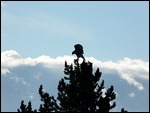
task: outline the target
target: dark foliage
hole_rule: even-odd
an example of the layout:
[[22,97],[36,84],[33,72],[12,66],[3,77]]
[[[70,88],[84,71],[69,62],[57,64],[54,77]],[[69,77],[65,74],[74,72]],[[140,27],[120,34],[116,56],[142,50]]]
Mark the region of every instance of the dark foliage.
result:
[[28,104],[27,108],[25,104],[24,106],[24,101],[22,100],[21,102],[20,109],[18,109],[18,112],[36,112],[38,111],[36,110],[33,111],[32,108],[31,101],[28,102]]
[[[95,74],[92,74],[93,69],[92,67],[92,63],[90,62],[85,62],[83,61],[80,65],[77,61],[75,64],[74,69],[71,63],[71,65],[67,65],[67,62],[65,62],[65,68],[64,72],[67,76],[59,82],[58,89],[58,98],[56,98],[60,101],[61,111],[68,112],[110,112],[108,111],[116,106],[115,102],[114,101],[112,105],[110,105],[110,102],[114,100],[116,97],[116,95],[113,90],[113,86],[110,87],[105,94],[104,98],[102,95],[102,89],[104,89],[104,79],[99,86],[98,82],[102,74],[99,70],[99,67],[96,71]],[[68,81],[66,84],[65,80],[69,80]]]
[[[78,61],[79,60],[75,60],[74,65],[73,67],[73,64],[69,65],[65,62],[64,74],[67,75],[59,81],[58,88],[58,96],[56,101],[52,95],[51,97],[48,93],[41,91],[43,90],[43,86],[41,85],[39,89],[39,94],[43,103],[44,104],[41,104],[38,110],[39,112],[108,112],[116,106],[116,103],[112,101],[117,97],[115,95],[113,86],[111,86],[107,89],[105,93],[103,92],[104,86],[104,81],[103,79],[99,85],[98,83],[100,80],[102,73],[98,68],[94,74],[92,73],[93,71],[93,67],[91,62],[85,62],[85,59],[80,65]],[[18,112],[36,112],[37,110],[32,110],[31,102],[29,100],[28,106],[24,105],[24,101],[22,101],[21,104],[20,109],[18,109]],[[128,112],[122,108],[120,112]],[[59,105],[57,101],[57,99],[59,101]]]

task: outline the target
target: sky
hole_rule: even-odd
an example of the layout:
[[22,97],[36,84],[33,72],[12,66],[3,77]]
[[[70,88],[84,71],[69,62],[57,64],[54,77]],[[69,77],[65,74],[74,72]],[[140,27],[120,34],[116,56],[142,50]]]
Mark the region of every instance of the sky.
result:
[[44,90],[57,98],[57,86],[59,81],[64,75],[63,71],[65,59],[70,65],[77,56],[71,54],[74,49],[74,44],[82,44],[84,51],[84,56],[86,60],[92,62],[94,67],[93,72],[99,67],[102,72],[102,77],[105,81],[106,89],[113,85],[117,96],[116,102],[117,106],[112,111],[120,111],[122,107],[130,111],[136,111],[138,112],[149,111],[149,1],[126,1],[122,2],[114,1],[113,2],[109,1],[106,2],[102,1],[56,1],[2,1],[1,4],[1,100],[1,111],[16,111],[20,106],[21,100],[25,100],[25,104],[31,99],[33,108],[38,109],[40,102],[38,91],[40,84],[43,84]]

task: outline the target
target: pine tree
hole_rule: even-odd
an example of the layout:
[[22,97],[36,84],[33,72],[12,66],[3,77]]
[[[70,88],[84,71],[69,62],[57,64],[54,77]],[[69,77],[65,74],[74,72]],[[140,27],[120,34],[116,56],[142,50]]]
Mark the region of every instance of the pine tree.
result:
[[[112,105],[109,103],[114,100],[116,97],[116,95],[113,90],[113,86],[110,87],[105,94],[107,96],[103,97],[102,94],[102,92],[104,88],[104,79],[101,84],[100,86],[97,82],[99,81],[102,74],[99,70],[99,67],[96,71],[95,74],[92,74],[93,69],[92,64],[91,62],[87,62],[83,61],[80,65],[78,62],[75,62],[74,69],[72,63],[71,65],[67,65],[67,62],[65,62],[65,68],[64,73],[68,76],[66,77],[65,75],[64,79],[61,79],[58,86],[58,98],[56,98],[60,101],[61,111],[68,112],[110,112],[108,111],[116,106],[115,102],[114,101]],[[67,81],[69,82],[65,82],[65,80]]]
[[32,108],[31,101],[28,102],[28,106],[26,108],[26,104],[25,106],[23,99],[21,102],[20,109],[18,109],[18,112],[36,112],[38,111],[36,110],[33,111]]
[[[116,99],[116,95],[114,91],[114,89],[112,85],[105,91],[107,92],[103,92],[104,86],[104,81],[103,79],[99,85],[98,83],[102,75],[102,71],[101,73],[98,67],[96,71],[93,75],[93,67],[91,62],[87,62],[84,60],[80,65],[78,61],[79,60],[74,60],[74,64],[68,65],[66,61],[65,62],[64,74],[66,75],[59,81],[58,88],[58,95],[57,100],[52,96],[50,96],[47,92],[43,92],[43,86],[41,85],[39,89],[39,94],[43,103],[44,104],[41,104],[39,108],[39,112],[108,112],[116,106],[116,103],[112,100]],[[31,105],[31,103],[29,100],[28,106],[24,105],[23,100],[21,103],[20,109],[18,109],[18,112],[33,112]],[[120,112],[128,112],[122,108]],[[38,110],[34,110],[35,113]],[[59,105],[58,103],[59,100]]]

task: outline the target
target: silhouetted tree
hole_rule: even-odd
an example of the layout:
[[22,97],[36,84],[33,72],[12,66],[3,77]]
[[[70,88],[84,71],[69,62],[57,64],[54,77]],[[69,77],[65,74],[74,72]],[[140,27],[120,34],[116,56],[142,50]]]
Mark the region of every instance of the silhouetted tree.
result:
[[[102,73],[102,71],[101,73],[98,67],[96,71],[93,75],[93,67],[91,62],[87,62],[84,60],[80,65],[77,59],[77,62],[75,59],[74,64],[68,65],[66,61],[65,62],[64,74],[66,75],[59,81],[58,88],[58,95],[57,100],[52,96],[45,92],[43,92],[43,86],[41,85],[39,89],[39,94],[43,103],[44,104],[41,104],[39,108],[39,112],[108,112],[116,106],[116,103],[112,101],[116,98],[116,94],[114,93],[114,89],[112,85],[104,93],[104,81],[103,79],[99,85],[98,83],[100,80]],[[24,105],[23,100],[21,103],[20,109],[18,109],[18,112],[33,112],[32,109],[31,103],[29,100],[28,106]],[[128,112],[122,108],[120,112]],[[57,101],[58,99],[59,103],[58,105]],[[34,110],[35,113],[38,110]]]
[[[91,62],[87,62],[83,61],[80,65],[77,61],[73,69],[73,65],[67,65],[67,62],[65,62],[65,68],[64,72],[67,76],[60,80],[58,87],[58,98],[57,98],[60,102],[60,106],[61,111],[68,112],[110,112],[108,111],[116,106],[115,102],[112,103],[112,106],[110,102],[114,100],[116,98],[116,94],[114,92],[113,86],[110,87],[105,94],[105,96],[102,96],[103,91],[104,87],[104,79],[100,85],[98,83],[102,74],[99,70],[99,67],[96,71],[95,74],[92,74],[93,69],[92,64]],[[65,82],[65,80],[67,81],[68,79],[68,82]]]
[[[91,62],[86,62],[84,57],[83,54],[83,49],[82,45],[78,44],[74,45],[75,49],[72,53],[77,55],[77,59],[74,60],[74,64],[68,65],[66,61],[65,62],[64,74],[66,75],[59,81],[58,88],[58,95],[57,100],[52,96],[50,96],[47,92],[43,92],[43,87],[41,84],[39,90],[39,94],[43,103],[40,106],[38,110],[40,112],[108,112],[116,106],[116,103],[112,101],[116,98],[116,94],[114,93],[114,89],[112,85],[104,92],[104,81],[103,79],[99,85],[98,83],[100,80],[102,73],[102,71],[101,73],[98,67],[96,71],[93,75],[93,67]],[[37,110],[32,111],[31,101],[29,101],[27,108],[26,106],[22,100],[21,105],[19,110],[18,108],[18,112],[37,112]],[[83,60],[84,61],[80,64],[79,65],[79,60],[80,56]],[[127,112],[123,107],[120,112]],[[59,103],[58,105],[57,101],[58,99]]]
[[31,101],[28,102],[28,106],[26,108],[26,104],[25,106],[23,99],[21,102],[20,109],[18,109],[18,112],[36,112],[38,111],[36,110],[33,111],[32,108]]

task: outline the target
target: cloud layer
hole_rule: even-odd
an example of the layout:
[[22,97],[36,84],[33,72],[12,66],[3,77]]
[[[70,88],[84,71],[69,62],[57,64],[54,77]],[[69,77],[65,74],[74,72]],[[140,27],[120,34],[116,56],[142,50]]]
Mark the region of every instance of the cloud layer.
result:
[[[74,56],[70,56],[66,55],[53,58],[49,56],[44,55],[34,58],[29,57],[25,58],[21,56],[18,52],[13,50],[8,50],[10,51],[5,51],[1,53],[1,69],[2,95],[1,93],[2,101],[2,111],[15,111],[19,108],[21,100],[25,100],[25,104],[31,99],[33,108],[38,108],[40,101],[38,93],[38,89],[41,83],[44,87],[44,90],[55,97],[57,97],[57,88],[59,80],[64,76],[63,72],[65,59],[70,65],[76,57]],[[148,100],[149,90],[148,92],[149,86],[148,84],[149,80],[149,61],[144,61],[139,59],[135,59],[125,58],[121,60],[115,61],[101,61],[96,59],[92,57],[86,58],[86,61],[89,61],[93,63],[93,74],[98,67],[102,73],[102,79],[106,80],[105,85],[106,90],[111,84],[114,85],[117,96],[116,103],[117,101],[117,107],[113,111],[119,111],[122,107],[126,108],[130,111],[147,111],[149,107]],[[145,105],[144,107],[140,107],[141,105],[139,101]],[[82,58],[78,61],[82,62]],[[9,101],[9,104],[5,103]],[[138,107],[138,109],[134,109]],[[137,100],[137,102],[134,101]]]
[[[126,57],[122,60],[119,60],[115,62],[111,61],[101,61],[96,59],[92,57],[88,58],[86,58],[86,60],[92,62],[95,68],[99,67],[102,71],[104,73],[110,73],[117,72],[120,78],[127,81],[130,85],[134,85],[136,87],[140,90],[143,90],[144,88],[142,84],[138,82],[138,79],[147,80],[149,80],[149,61],[145,61],[138,59],[131,59]],[[57,70],[61,68],[62,70],[64,65],[65,60],[69,63],[73,63],[73,59],[76,57],[64,55],[66,56],[61,56],[54,58],[49,57],[51,56],[47,56],[43,55],[36,58],[30,58],[32,57],[25,58],[21,57],[21,56],[18,52],[13,50],[8,50],[10,51],[5,51],[1,53],[1,75],[5,76],[6,75],[13,72],[10,71],[11,69],[22,66],[29,66],[33,67],[39,65],[46,69],[55,69]],[[33,77],[37,79],[42,75],[37,75],[39,76],[37,76]],[[12,78],[12,79],[17,80],[16,78]],[[21,80],[23,81],[22,78]]]
[[149,61],[145,61],[138,59],[131,59],[126,57],[122,60],[120,60],[116,62],[111,61],[107,61],[103,62],[104,61],[99,61],[93,58],[89,58],[89,59],[91,62],[92,60],[96,67],[99,67],[105,71],[103,72],[106,72],[113,73],[114,71],[118,73],[120,78],[124,79],[125,80],[130,84],[134,85],[136,87],[140,90],[143,90],[144,89],[143,85],[136,80],[136,79],[149,80]]

